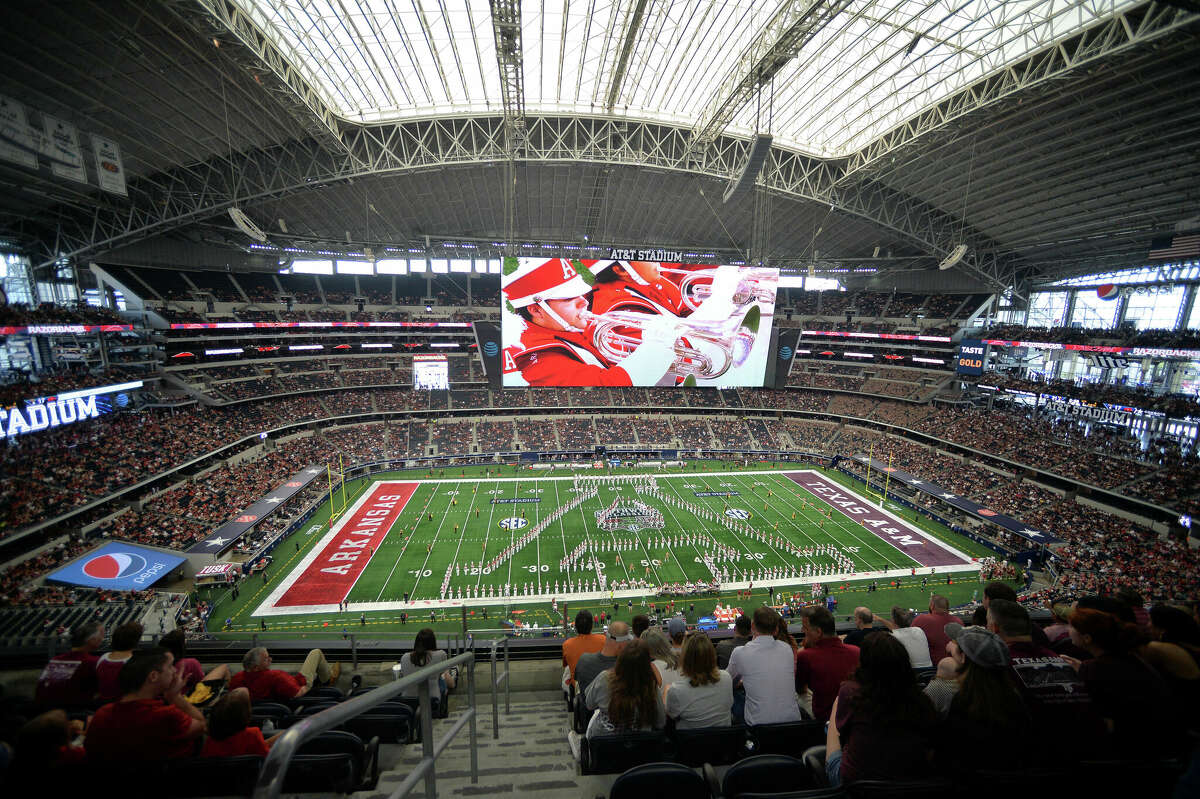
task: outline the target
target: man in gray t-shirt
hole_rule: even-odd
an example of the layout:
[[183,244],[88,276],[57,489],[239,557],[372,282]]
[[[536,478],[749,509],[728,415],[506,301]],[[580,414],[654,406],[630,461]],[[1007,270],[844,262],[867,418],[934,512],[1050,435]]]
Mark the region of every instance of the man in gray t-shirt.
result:
[[579,694],[584,694],[589,684],[602,672],[613,667],[619,654],[633,637],[630,633],[628,623],[616,621],[609,625],[606,635],[604,645],[599,652],[587,653],[580,657],[575,670],[575,681]]

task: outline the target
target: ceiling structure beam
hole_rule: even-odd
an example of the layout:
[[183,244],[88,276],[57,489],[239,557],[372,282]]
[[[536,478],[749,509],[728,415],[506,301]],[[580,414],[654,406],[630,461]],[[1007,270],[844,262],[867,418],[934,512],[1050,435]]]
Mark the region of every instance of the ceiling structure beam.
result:
[[1041,92],[1052,90],[1063,80],[1079,69],[1158,39],[1200,21],[1200,15],[1164,3],[1151,2],[1113,14],[1101,22],[1062,42],[1046,41],[1035,54],[967,87],[927,110],[907,120],[850,156],[838,183],[846,183],[870,175],[873,171],[890,164],[908,148],[927,145],[934,136],[965,117],[982,109],[1014,99],[1027,103]]
[[648,0],[638,0],[629,12],[618,59],[610,78],[604,107],[607,113],[612,113],[620,96],[621,89],[628,70],[628,65],[638,38],[640,34]]
[[755,40],[749,44],[707,103],[693,126],[688,149],[697,153],[712,145],[742,108],[756,96],[763,86],[767,85],[783,67],[797,55],[804,44],[850,4],[850,0],[793,0],[784,4],[769,21]]
[[504,236],[507,254],[513,254],[516,237],[516,212],[517,194],[515,161],[526,149],[527,124],[525,116],[524,67],[520,0],[490,0],[490,4],[503,107],[503,122],[505,166],[505,180],[503,194]]

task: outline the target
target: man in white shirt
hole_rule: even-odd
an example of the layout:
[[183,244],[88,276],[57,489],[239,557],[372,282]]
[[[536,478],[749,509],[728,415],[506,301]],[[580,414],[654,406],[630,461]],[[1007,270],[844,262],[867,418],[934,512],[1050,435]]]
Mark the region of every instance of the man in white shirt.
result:
[[795,693],[795,656],[790,646],[774,638],[774,632],[781,620],[778,613],[771,608],[763,606],[756,609],[753,615],[753,639],[748,643],[735,649],[730,656],[728,671],[735,681],[741,681],[745,692],[744,723],[750,725],[798,721],[802,719]]
[[934,664],[930,656],[928,640],[922,628],[911,626],[913,615],[910,611],[895,605],[892,609],[892,616],[890,620],[878,616],[874,616],[874,621],[883,623],[905,647],[909,655],[913,669],[921,669],[932,668]]

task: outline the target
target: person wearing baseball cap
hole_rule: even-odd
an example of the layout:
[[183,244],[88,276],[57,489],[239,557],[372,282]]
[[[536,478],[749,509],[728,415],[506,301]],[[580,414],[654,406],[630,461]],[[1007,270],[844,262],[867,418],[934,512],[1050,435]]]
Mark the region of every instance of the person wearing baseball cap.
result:
[[667,374],[675,359],[674,344],[676,337],[668,319],[648,315],[641,344],[618,364],[611,362],[597,348],[593,339],[593,324],[588,304],[591,286],[568,259],[550,259],[545,261],[528,260],[502,278],[502,289],[510,309],[524,321],[519,343],[504,350],[503,367],[506,374],[517,372],[531,386],[609,386],[654,385]]
[[[946,721],[946,734],[944,739],[956,749],[965,745],[968,751],[990,751],[989,760],[994,763],[1004,763],[1017,767],[1029,762],[1028,742],[1032,727],[1031,715],[1009,669],[1010,661],[1008,646],[1000,636],[982,627],[949,623],[943,628],[948,639],[947,652],[958,664],[959,689],[951,702]],[[952,764],[955,758],[948,754],[946,762]]]

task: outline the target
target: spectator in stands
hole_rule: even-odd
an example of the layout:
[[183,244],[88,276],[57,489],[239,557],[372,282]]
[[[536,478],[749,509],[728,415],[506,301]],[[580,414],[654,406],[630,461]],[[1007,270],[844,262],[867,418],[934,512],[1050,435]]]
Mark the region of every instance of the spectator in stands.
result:
[[32,785],[38,780],[43,785],[51,769],[81,762],[87,757],[84,748],[73,745],[73,741],[83,729],[83,722],[69,719],[65,710],[57,709],[39,715],[24,724],[17,733],[14,741],[15,759],[14,769],[6,775],[6,785],[12,789],[16,783],[8,781],[15,777]]
[[[988,750],[990,762],[1003,769],[1017,768],[1024,764],[1033,721],[1009,670],[1010,660],[1008,647],[998,635],[982,627],[965,627],[954,622],[946,625],[946,636],[953,641],[961,659],[958,665],[959,689],[951,702],[942,733],[947,749],[965,746],[968,751]],[[947,756],[946,761],[953,762],[954,758]]]
[[1138,591],[1127,586],[1121,588],[1116,591],[1114,598],[1129,607],[1134,615],[1136,624],[1143,629],[1148,629],[1150,625],[1150,618],[1145,606],[1145,600]]
[[[1070,761],[1094,755],[1103,744],[1106,731],[1085,687],[1066,660],[1053,650],[1035,642],[1032,633],[1033,625],[1028,613],[1019,603],[997,598],[991,601],[987,613],[987,629],[998,634],[1008,647],[1011,673],[1031,716],[1035,729],[1061,742],[1056,756]],[[952,643],[949,647],[957,659],[963,660],[962,652]]]
[[1017,598],[1015,590],[1007,584],[999,581],[993,581],[986,584],[983,593],[983,598],[982,603],[985,608],[989,606],[991,600],[998,598],[1016,602]]
[[595,678],[603,672],[614,667],[618,656],[628,643],[634,640],[625,622],[614,621],[608,627],[604,644],[600,651],[586,654],[580,657],[575,670],[576,689],[583,694]]
[[742,683],[745,691],[744,722],[749,725],[801,720],[801,715],[795,694],[795,658],[791,648],[774,637],[779,621],[779,614],[771,607],[761,606],[753,612],[753,638],[749,643],[734,650],[731,656],[728,671],[733,679]]
[[656,628],[651,628],[642,633],[640,639],[646,646],[650,654],[653,665],[657,673],[660,683],[664,687],[680,679],[680,674],[678,669],[679,655],[671,642],[661,630]]
[[1135,624],[1125,622],[1111,614],[1087,608],[1077,609],[1070,618],[1070,635],[1073,643],[1090,654],[1092,659],[1082,661],[1072,658],[1063,658],[1075,668],[1111,732],[1118,751],[1140,751],[1151,741],[1165,746],[1178,732],[1176,713],[1168,687],[1162,677],[1137,654],[1137,650],[1147,639]]
[[246,755],[266,756],[271,745],[283,732],[279,733],[265,740],[260,727],[249,725],[251,718],[251,702],[249,692],[242,687],[228,692],[221,697],[209,713],[208,732],[201,755],[205,757],[228,757]]
[[846,644],[837,636],[835,620],[826,608],[819,606],[809,606],[801,611],[802,625],[804,636],[801,647],[795,654],[795,690],[798,695],[812,691],[812,711],[814,718],[828,722],[834,700],[843,681],[853,673],[859,663],[859,646]]
[[643,632],[649,628],[650,624],[649,617],[645,614],[638,614],[631,619],[630,626],[632,634],[635,638],[639,638]]
[[733,680],[727,671],[718,668],[715,648],[707,635],[700,631],[694,631],[685,638],[680,666],[680,678],[664,687],[664,703],[667,715],[674,720],[677,729],[730,726],[733,701]]
[[734,625],[734,636],[718,643],[715,648],[718,668],[723,669],[728,668],[729,661],[733,651],[751,641],[751,621],[746,615],[742,614],[736,618]]
[[[430,628],[423,628],[415,636],[413,650],[403,655],[400,660],[401,676],[407,676],[425,667],[446,661],[448,657],[446,652],[437,648],[435,632]],[[443,713],[447,707],[446,700],[448,692],[454,688],[454,679],[451,672],[444,671],[436,677],[430,677],[427,682],[431,698],[438,703],[439,712]],[[419,697],[419,686],[414,684],[405,689],[403,695],[412,698]]]
[[182,696],[183,677],[174,667],[173,656],[167,649],[157,647],[136,652],[120,671],[120,682],[123,695],[119,701],[104,705],[97,711],[88,728],[84,744],[89,760],[115,762],[157,762],[170,758],[187,757],[195,752],[197,739],[205,732],[206,724],[203,715]]
[[591,717],[586,734],[588,738],[604,735],[617,735],[628,731],[660,729],[665,726],[666,716],[662,695],[651,661],[649,650],[643,641],[636,639],[623,648],[612,669],[599,676],[589,684],[586,695],[587,707],[598,711]]
[[574,684],[574,672],[579,659],[582,655],[593,652],[598,652],[603,647],[605,636],[601,633],[593,633],[594,618],[589,610],[584,609],[579,611],[575,617],[574,626],[576,632],[575,636],[564,641],[562,647],[562,660],[564,668],[563,683],[565,690]]
[[1044,628],[1043,632],[1046,634],[1048,641],[1052,644],[1069,637],[1069,627],[1068,620],[1073,609],[1069,604],[1059,603],[1053,603],[1050,609],[1053,620],[1052,624]]
[[184,673],[185,694],[190,695],[199,683],[203,682],[207,683],[217,681],[223,682],[231,678],[231,668],[226,664],[220,664],[206,674],[197,658],[186,657],[186,634],[182,628],[177,628],[160,637],[159,644],[170,651],[175,657],[176,668]]
[[266,647],[256,647],[249,650],[243,658],[243,670],[234,675],[230,681],[230,687],[234,689],[244,687],[248,690],[252,701],[285,701],[305,695],[319,681],[325,683],[334,681],[340,673],[340,663],[330,666],[321,650],[315,648],[309,652],[298,674],[294,675],[280,670],[271,669],[272,659]]
[[860,646],[863,639],[870,633],[878,629],[874,625],[874,615],[869,608],[860,606],[855,609],[854,614],[855,629],[848,633],[844,638],[844,643],[854,646]]
[[670,637],[670,645],[674,651],[677,661],[681,652],[684,637],[687,627],[685,619],[679,616],[675,616],[668,620],[667,628],[667,632]]
[[75,627],[71,632],[70,641],[71,649],[52,658],[40,675],[35,690],[35,699],[43,705],[79,705],[91,702],[96,695],[98,688],[96,669],[99,658],[94,653],[102,644],[105,632],[103,625],[96,622],[85,622]]
[[122,693],[119,685],[118,676],[122,668],[130,658],[141,639],[144,629],[142,623],[134,621],[120,625],[112,632],[112,651],[101,656],[96,665],[99,698],[107,703],[119,699]]
[[861,647],[860,663],[852,678],[841,686],[827,731],[826,770],[831,786],[836,786],[864,779],[890,780],[919,778],[927,775],[936,714],[933,705],[917,683],[906,648],[894,635],[879,632],[866,636]]
[[912,667],[916,669],[933,667],[933,662],[929,655],[929,645],[923,630],[911,626],[912,616],[911,612],[898,606],[893,606],[890,620],[875,615],[875,620],[883,623],[891,632],[894,637],[901,642],[909,653]]
[[934,705],[939,717],[944,719],[948,714],[952,700],[959,690],[959,669],[960,663],[955,657],[947,656],[938,662],[935,675],[925,687],[924,691]]
[[934,594],[929,601],[929,612],[925,614],[920,614],[913,619],[912,626],[921,629],[925,634],[928,644],[930,660],[934,664],[938,663],[947,656],[946,649],[947,637],[945,631],[946,625],[952,623],[963,624],[962,619],[949,613],[949,602],[945,596]]

